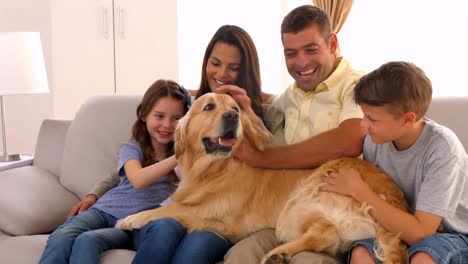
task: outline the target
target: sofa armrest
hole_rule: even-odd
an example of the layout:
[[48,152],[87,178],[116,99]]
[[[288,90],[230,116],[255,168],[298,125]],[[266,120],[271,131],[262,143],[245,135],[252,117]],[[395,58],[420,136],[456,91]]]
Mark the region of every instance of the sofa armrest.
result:
[[72,121],[66,120],[61,120],[45,119],[42,123],[39,133],[35,149],[34,166],[41,168],[50,172],[57,177],[61,174],[62,159],[65,141],[68,129]]
[[80,200],[61,185],[56,177],[49,172],[34,166],[27,166],[4,171],[0,171],[0,231],[10,235],[28,235],[46,233],[50,232],[66,220],[67,214],[73,205]]

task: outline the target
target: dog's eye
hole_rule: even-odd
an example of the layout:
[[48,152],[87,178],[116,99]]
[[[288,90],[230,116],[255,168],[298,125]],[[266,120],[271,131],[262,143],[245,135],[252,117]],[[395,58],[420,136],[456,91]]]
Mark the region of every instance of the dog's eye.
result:
[[239,112],[239,108],[237,107],[233,107],[233,110],[237,112],[238,113]]
[[215,108],[215,105],[212,103],[210,103],[206,105],[203,109],[203,111],[209,111]]

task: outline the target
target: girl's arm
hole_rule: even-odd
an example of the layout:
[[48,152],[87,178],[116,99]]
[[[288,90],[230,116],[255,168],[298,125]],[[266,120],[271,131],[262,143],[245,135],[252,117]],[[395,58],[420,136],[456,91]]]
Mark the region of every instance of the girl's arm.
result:
[[436,232],[441,220],[440,216],[420,211],[416,211],[414,215],[403,211],[391,205],[384,200],[369,187],[362,179],[359,173],[353,169],[343,168],[336,173],[331,173],[327,181],[327,185],[320,190],[333,192],[344,195],[350,196],[361,203],[366,203],[373,208],[370,212],[375,218],[379,224],[389,231],[395,234],[400,234],[400,238],[406,243],[411,245],[423,239],[432,235]]
[[142,166],[140,160],[136,160],[134,159],[126,161],[124,165],[124,169],[127,177],[135,189],[142,189],[147,187],[156,181],[161,177],[168,174],[175,168],[177,164],[176,160],[175,155],[171,156],[161,161],[151,165],[144,168]]

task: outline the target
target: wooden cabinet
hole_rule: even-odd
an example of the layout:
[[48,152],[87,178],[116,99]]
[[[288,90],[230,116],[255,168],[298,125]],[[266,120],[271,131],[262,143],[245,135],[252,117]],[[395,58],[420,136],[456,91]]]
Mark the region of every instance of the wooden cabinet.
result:
[[178,80],[177,53],[177,1],[153,0],[85,0],[78,1],[64,0],[51,0],[52,54],[52,90],[54,98],[54,117],[71,119],[82,103],[91,95],[118,93],[143,93],[153,81],[159,78]]

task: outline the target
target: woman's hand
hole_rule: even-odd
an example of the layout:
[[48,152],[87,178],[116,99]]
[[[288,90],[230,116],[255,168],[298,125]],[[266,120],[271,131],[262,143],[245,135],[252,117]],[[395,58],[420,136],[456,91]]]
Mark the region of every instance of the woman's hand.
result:
[[92,194],[89,194],[85,196],[85,198],[73,206],[69,213],[67,217],[68,218],[72,217],[86,210],[90,207],[96,203],[97,199],[98,199],[96,195]]
[[251,100],[247,94],[247,92],[243,89],[235,85],[231,85],[230,84],[226,85],[222,85],[214,92],[218,93],[222,93],[231,95],[237,103],[242,110],[250,115],[252,114],[255,115],[254,111],[251,107]]

